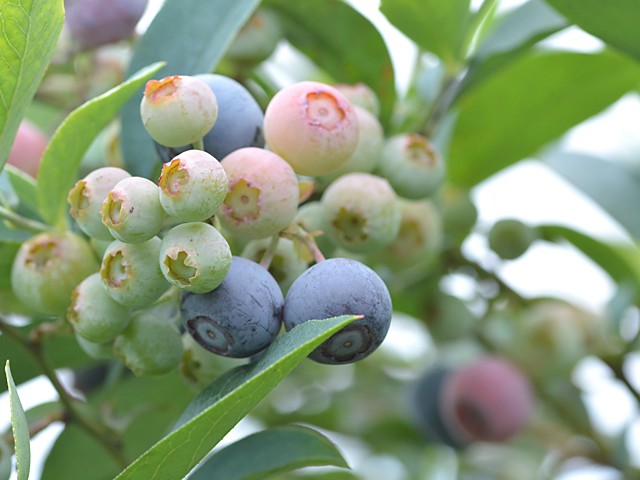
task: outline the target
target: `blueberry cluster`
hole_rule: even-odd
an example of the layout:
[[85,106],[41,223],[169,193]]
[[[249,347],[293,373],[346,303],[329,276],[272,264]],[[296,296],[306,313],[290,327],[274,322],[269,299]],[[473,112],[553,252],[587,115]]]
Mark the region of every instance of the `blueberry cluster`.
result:
[[[313,360],[331,365],[359,361],[374,352],[387,335],[392,315],[391,295],[380,276],[361,261],[341,255],[325,259],[323,254],[340,247],[350,252],[369,253],[391,246],[402,230],[403,207],[389,181],[372,173],[371,157],[378,154],[384,137],[376,115],[354,104],[339,88],[350,92],[348,86],[331,86],[316,82],[301,82],[278,92],[264,113],[250,94],[240,83],[221,75],[206,74],[194,76],[176,75],[148,82],[140,105],[141,119],[163,162],[157,183],[117,167],[98,167],[76,183],[67,196],[71,215],[100,256],[100,263],[84,261],[85,269],[70,279],[58,306],[46,313],[65,312],[80,344],[91,356],[117,355],[138,375],[163,373],[175,367],[184,358],[184,345],[194,342],[213,354],[234,358],[249,358],[263,351],[283,329],[288,331],[303,322],[346,314],[363,316],[333,336],[310,355]],[[309,200],[311,180],[328,185],[319,200]],[[82,243],[91,256],[91,248],[83,237],[73,234],[73,240]],[[314,205],[320,209],[317,215],[306,215]],[[364,104],[375,109],[371,94]],[[186,344],[179,331],[183,330],[191,341]]]

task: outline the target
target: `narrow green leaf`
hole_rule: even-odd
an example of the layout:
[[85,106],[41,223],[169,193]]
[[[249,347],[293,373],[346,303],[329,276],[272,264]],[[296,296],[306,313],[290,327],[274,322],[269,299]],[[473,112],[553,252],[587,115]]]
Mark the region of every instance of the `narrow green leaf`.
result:
[[388,122],[395,99],[394,71],[388,50],[382,37],[376,28],[364,17],[345,2],[338,0],[306,0],[302,2],[292,2],[288,0],[268,0],[265,4],[278,13],[287,39],[299,50],[311,59],[338,82],[345,83],[363,82],[372,88],[379,97],[381,105],[380,117],[384,124]]
[[618,284],[630,283],[634,285],[637,292],[640,285],[640,248],[634,245],[608,243],[567,227],[556,225],[542,225],[538,227],[542,239],[553,242],[566,241],[574,246],[599,266]]
[[6,360],[5,371],[9,393],[11,416],[11,420],[15,452],[17,463],[17,480],[27,480],[29,476],[30,464],[31,459],[29,429],[26,417],[11,372],[9,360]]
[[555,171],[597,203],[634,237],[640,238],[640,219],[637,208],[640,203],[640,180],[629,170],[620,164],[583,154],[566,152],[557,152],[545,158],[545,163]]
[[16,168],[11,165],[6,165],[4,170],[7,174],[13,188],[21,203],[35,212],[38,212],[37,197],[37,183],[32,177],[21,170]]
[[143,478],[147,480],[182,478],[199,463],[210,450],[300,362],[304,360],[311,351],[333,334],[358,317],[342,316],[330,319],[306,322],[279,336],[257,362],[230,371],[212,383],[193,401],[179,420],[174,430],[136,460],[118,476],[119,480]]
[[472,186],[511,164],[537,152],[540,148],[559,137],[572,127],[598,113],[638,85],[640,67],[624,58],[606,53],[588,54],[569,52],[532,52],[510,65],[469,93],[457,104],[459,110],[448,158],[449,179],[458,185]]
[[[315,430],[300,426],[290,426],[264,430],[248,436],[216,452],[188,478],[192,480],[262,480],[271,475],[309,466],[330,466],[349,467],[336,447],[325,437]],[[252,458],[249,463],[246,458]]]
[[[209,0],[205,2],[201,0],[166,0],[162,8],[154,18],[143,37],[138,40],[128,71],[133,71],[152,62],[159,61],[166,61],[167,65],[155,78],[176,74],[191,75],[213,71],[236,34],[260,3],[260,0]],[[137,94],[125,106],[121,114],[122,125],[121,145],[127,169],[134,175],[149,177],[159,164],[153,142],[145,130],[140,118],[140,98]]]
[[44,219],[52,224],[57,224],[65,215],[66,198],[69,190],[74,184],[82,157],[100,131],[107,126],[127,100],[138,91],[141,86],[164,65],[159,62],[143,68],[121,84],[106,92],[88,101],[73,111],[57,129],[51,139],[45,151],[39,168],[38,177],[46,180],[38,183],[38,201],[39,211]]
[[56,45],[64,20],[63,0],[19,0],[0,2],[0,87],[0,170],[6,161],[20,123],[43,77]]
[[453,65],[457,64],[463,59],[466,52],[462,51],[471,19],[470,0],[383,0],[380,9],[390,22],[420,47],[440,57],[446,64]]
[[461,96],[468,90],[479,84],[527,52],[540,41],[568,26],[570,23],[542,0],[530,0],[521,6],[506,14],[482,42],[471,60],[461,88],[456,97]]
[[638,26],[640,22],[640,2],[636,0],[618,0],[612,1],[590,0],[545,0],[565,16],[584,30],[600,38],[613,47],[635,58],[640,61],[640,30]]

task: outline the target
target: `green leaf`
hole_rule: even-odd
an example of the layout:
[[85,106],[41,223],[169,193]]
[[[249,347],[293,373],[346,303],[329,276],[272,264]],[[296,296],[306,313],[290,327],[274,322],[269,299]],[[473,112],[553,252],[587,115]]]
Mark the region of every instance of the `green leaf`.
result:
[[640,291],[640,248],[634,245],[609,243],[595,238],[567,227],[556,225],[542,225],[537,227],[542,239],[553,242],[567,241],[579,250],[599,266],[618,284],[634,284],[636,291]]
[[121,468],[97,440],[76,424],[72,423],[67,425],[63,431],[56,439],[45,461],[42,474],[42,480],[78,479],[87,480],[105,480],[113,478]]
[[5,440],[4,438],[0,437],[0,480],[10,480],[12,469],[12,459],[13,451],[9,444]]
[[63,0],[20,0],[18,1],[4,1],[0,3],[0,77],[0,154],[0,170],[6,161],[20,123],[43,77],[56,45],[64,20]]
[[29,426],[11,373],[10,365],[10,361],[6,360],[5,371],[9,393],[11,416],[11,420],[14,442],[15,453],[17,462],[17,480],[27,480],[29,476],[30,464],[31,459],[30,448]]
[[23,204],[35,212],[38,212],[37,197],[37,183],[32,177],[21,170],[16,168],[11,165],[6,165],[4,171],[7,173],[12,186],[20,201]]
[[463,48],[471,18],[470,0],[383,0],[380,9],[390,22],[413,41],[421,48],[437,55],[448,65],[455,65],[460,63],[466,53]]
[[278,13],[287,39],[299,50],[311,59],[337,82],[346,83],[364,83],[371,87],[379,97],[381,105],[380,117],[383,123],[388,123],[395,99],[394,71],[386,44],[377,29],[364,17],[345,2],[338,0],[309,0],[294,2],[287,0],[268,0],[265,4]]
[[[209,0],[205,2],[201,0],[166,0],[162,8],[154,18],[144,35],[138,40],[129,68],[130,72],[152,62],[163,60],[168,64],[155,78],[171,75],[192,75],[213,71],[236,34],[260,3],[260,0]],[[122,127],[121,138],[121,145],[127,169],[134,175],[149,177],[159,164],[153,142],[145,130],[140,118],[140,91],[125,106],[121,114]]]
[[21,243],[0,240],[0,290],[10,288],[11,284],[10,278],[13,261]]
[[590,54],[567,52],[532,52],[489,79],[458,102],[458,115],[449,152],[448,165],[449,179],[454,183],[465,186],[472,186],[513,163],[535,153],[542,147],[559,137],[572,127],[605,109],[627,92],[637,86],[640,70],[638,65],[624,58],[606,53]]
[[505,15],[483,41],[470,61],[469,67],[457,96],[458,98],[467,91],[493,75],[531,49],[535,44],[554,33],[558,32],[569,25],[568,21],[549,6],[542,0],[531,0]]
[[39,168],[38,177],[45,180],[38,183],[38,201],[39,211],[44,219],[52,224],[58,224],[65,216],[67,195],[76,180],[79,165],[84,154],[100,131],[113,119],[124,104],[146,81],[162,67],[163,63],[155,63],[140,70],[123,83],[81,105],[70,114],[54,133],[45,151]]
[[613,47],[635,58],[640,61],[640,30],[638,26],[640,22],[640,2],[636,0],[618,0],[612,1],[590,0],[545,0],[552,6],[577,25],[589,33],[600,38]]
[[622,165],[584,154],[564,152],[557,152],[545,158],[545,163],[555,171],[597,203],[634,237],[640,238],[640,218],[636,206],[640,204],[640,180],[629,170]]
[[136,460],[118,476],[119,480],[143,478],[147,480],[182,478],[201,461],[210,450],[298,364],[306,358],[309,353],[330,336],[358,317],[342,316],[329,319],[306,322],[279,336],[257,362],[231,370],[211,384],[193,401],[179,420],[174,430]]
[[[248,436],[216,452],[188,478],[192,480],[262,480],[271,475],[309,466],[330,466],[348,467],[340,452],[328,439],[315,430],[300,426],[290,426],[265,430]],[[249,463],[246,458],[252,458]]]

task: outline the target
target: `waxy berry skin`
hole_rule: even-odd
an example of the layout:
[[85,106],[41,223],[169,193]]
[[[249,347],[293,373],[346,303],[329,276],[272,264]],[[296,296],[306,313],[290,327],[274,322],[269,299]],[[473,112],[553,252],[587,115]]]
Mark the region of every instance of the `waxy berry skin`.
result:
[[306,81],[297,83],[282,89],[272,98],[265,112],[264,125],[265,137],[268,147],[287,161],[298,174],[310,176],[326,175],[334,171],[346,163],[357,147],[359,127],[357,115],[353,106],[337,89],[323,83]]
[[225,230],[241,238],[252,239],[269,237],[278,233],[290,225],[297,211],[299,192],[298,180],[291,166],[275,153],[262,149],[250,147],[234,151],[220,162],[228,175],[228,192],[217,216]]
[[160,144],[169,147],[178,147],[191,144],[202,139],[207,132],[213,127],[217,119],[218,111],[218,104],[215,95],[205,82],[192,76],[180,75],[175,75],[158,80],[149,80],[146,85],[143,97],[140,106],[140,112],[143,125],[151,137]]
[[182,293],[180,307],[183,325],[188,333],[203,347],[216,354],[236,358],[244,358],[249,357],[263,350],[275,339],[281,328],[283,301],[283,295],[276,281],[267,270],[256,263],[245,258],[234,256],[228,274],[219,287],[205,294],[198,294],[187,292]]
[[98,262],[88,242],[82,237],[71,232],[47,232],[33,236],[22,244],[14,259],[11,272],[11,284],[14,294],[24,305],[37,312],[46,315],[63,315],[71,301],[71,292],[85,278],[98,270]]
[[313,319],[321,320],[341,315],[363,315],[362,319],[356,320],[332,336],[312,352],[308,357],[315,361],[328,364],[340,364],[356,362],[368,356],[378,348],[385,338],[391,323],[392,305],[390,294],[383,280],[369,267],[355,260],[344,258],[332,258],[317,263],[298,277],[290,287],[286,296],[283,317],[285,327],[288,332],[297,325]]

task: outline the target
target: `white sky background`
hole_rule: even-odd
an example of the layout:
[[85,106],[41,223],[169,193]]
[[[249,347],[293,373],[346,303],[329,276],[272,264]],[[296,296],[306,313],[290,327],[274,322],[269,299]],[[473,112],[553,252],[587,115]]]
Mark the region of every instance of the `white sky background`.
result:
[[[600,238],[627,240],[625,232],[596,205],[548,169],[532,159],[516,165],[485,181],[472,192],[479,211],[479,227],[488,227],[499,218],[514,217],[531,224],[560,223]],[[613,293],[614,285],[607,276],[574,248],[544,244],[535,246],[520,259],[501,266],[498,270],[505,280],[525,295],[539,295],[550,294],[563,297],[596,311],[601,311]],[[563,141],[567,149],[594,153],[603,157],[626,158],[640,152],[640,99],[630,95],[602,114],[571,131]],[[586,362],[576,373],[576,381],[588,391],[587,401],[594,411],[594,421],[604,433],[618,432],[629,418],[638,418],[638,408],[624,390],[611,381],[606,371],[595,360]],[[415,52],[413,45],[388,23],[377,9],[379,2],[375,0],[349,0],[381,29],[389,45],[401,90],[406,87]],[[53,398],[55,394],[47,382],[36,381],[19,388],[25,408]],[[599,49],[599,40],[574,30],[553,38],[554,45],[581,50]],[[31,448],[35,451],[31,479],[39,478],[38,465],[51,442],[61,431],[61,426],[54,426],[36,437]],[[488,249],[483,235],[475,234],[465,244],[466,253],[486,265],[496,266],[496,259]],[[560,475],[556,480],[619,480],[612,472],[583,469],[576,473]],[[636,421],[628,441],[634,448],[634,457],[640,460],[640,422]],[[10,423],[3,413],[8,412],[8,400],[4,394],[0,399],[0,430]],[[141,24],[148,22],[162,1],[151,0],[148,11]],[[524,0],[502,0],[500,8],[507,9],[521,4]],[[633,375],[640,385],[640,373]],[[640,372],[640,355],[636,363]],[[476,7],[482,0],[474,0]]]

